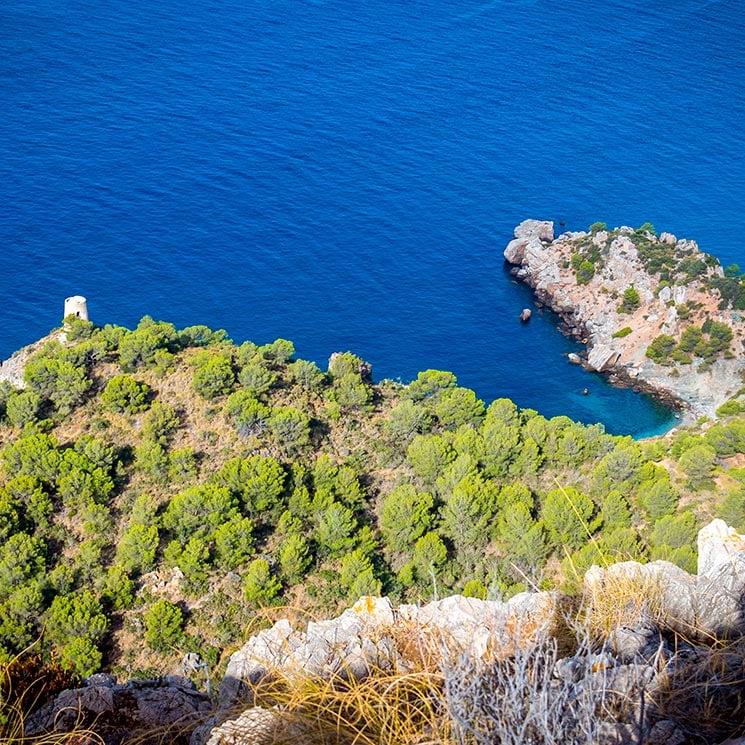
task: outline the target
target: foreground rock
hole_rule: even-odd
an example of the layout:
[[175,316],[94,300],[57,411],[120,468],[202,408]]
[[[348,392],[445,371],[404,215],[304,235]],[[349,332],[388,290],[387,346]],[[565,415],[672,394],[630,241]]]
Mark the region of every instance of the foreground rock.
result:
[[[585,362],[589,369],[610,374],[619,382],[630,384],[690,409],[691,416],[713,415],[718,407],[740,391],[745,362],[740,354],[745,331],[741,315],[721,300],[725,272],[716,260],[700,251],[696,243],[664,233],[658,236],[651,232],[624,227],[610,231],[602,229],[554,236],[553,222],[526,220],[515,229],[513,238],[504,251],[505,260],[514,265],[513,275],[533,288],[537,299],[559,314],[571,334],[588,345]],[[734,337],[717,355],[698,356],[695,350],[672,349],[659,364],[645,354],[654,340],[664,335],[678,345],[686,328],[700,328],[709,320],[728,325]]]
[[158,733],[158,742],[187,743],[193,729],[211,713],[213,706],[208,696],[198,691],[188,679],[176,675],[150,681],[131,681],[126,684],[117,684],[115,676],[99,674],[91,677],[83,688],[63,691],[31,716],[26,725],[26,737],[41,736],[46,733],[62,733],[89,728],[95,732],[106,745],[116,745],[137,740],[144,743],[157,741],[151,735]]
[[[590,628],[599,615],[609,626],[599,640],[577,633],[574,653],[561,657],[552,635],[563,625],[559,597],[552,593],[525,593],[505,603],[454,596],[422,606],[392,606],[386,598],[364,598],[336,619],[309,624],[305,631],[294,630],[285,619],[249,640],[231,659],[219,693],[224,711],[235,711],[242,699],[246,708],[239,716],[220,715],[194,735],[191,745],[265,745],[292,728],[298,742],[314,742],[313,733],[282,710],[257,707],[254,695],[266,678],[309,674],[317,678],[364,678],[380,670],[405,674],[421,665],[423,643],[437,655],[452,716],[470,732],[504,726],[491,720],[490,707],[515,710],[515,726],[528,733],[550,725],[554,742],[679,744],[694,741],[717,743],[739,732],[737,695],[745,695],[745,678],[735,683],[745,662],[745,643],[728,647],[727,656],[711,649],[712,639],[741,638],[745,632],[742,608],[745,597],[745,538],[717,519],[699,533],[699,570],[696,577],[667,562],[626,562],[605,568],[593,567],[586,575],[584,595]],[[544,678],[514,682],[520,670],[531,669],[541,659]],[[542,725],[547,713],[539,708],[550,700],[555,716]],[[600,710],[617,713],[614,721],[595,716]],[[492,704],[483,702],[484,688],[491,690]],[[715,666],[720,666],[717,682],[711,677]]]
[[[501,638],[505,645],[504,654],[512,651],[514,629],[521,628],[521,641],[528,643],[542,630],[547,630],[554,616],[555,593],[546,592],[533,594],[523,593],[505,603],[454,596],[422,606],[402,605],[394,609],[388,598],[364,598],[336,619],[309,623],[305,631],[294,630],[285,618],[254,637],[232,656],[219,691],[219,700],[223,707],[233,706],[247,691],[247,684],[256,684],[268,675],[280,672],[286,675],[301,674],[325,677],[336,675],[352,678],[364,678],[374,670],[389,670],[406,674],[414,665],[397,643],[402,635],[413,638],[429,637],[438,653],[446,649],[482,659]],[[421,649],[411,649],[418,657]]]
[[[450,739],[434,740],[441,744],[466,740],[476,745],[507,742],[675,745],[722,742],[745,735],[745,538],[717,519],[700,531],[697,576],[661,560],[644,565],[631,561],[587,572],[581,606],[552,592],[524,593],[504,602],[454,596],[426,604],[393,606],[387,598],[363,598],[336,618],[311,623],[299,630],[283,619],[252,637],[231,657],[215,703],[180,677],[120,685],[110,676],[94,676],[85,688],[63,692],[31,717],[27,735],[69,731],[79,725],[91,725],[107,745],[118,745],[139,736],[138,742],[189,742],[193,745],[268,745],[279,742],[312,745],[329,741],[319,728],[325,722],[317,710],[277,703],[274,685],[306,691],[314,680],[321,691],[349,690],[366,681],[384,680],[383,694],[401,680],[424,673],[427,685],[416,692],[436,702],[432,710],[449,723]],[[334,715],[324,725],[333,732],[338,723]]]

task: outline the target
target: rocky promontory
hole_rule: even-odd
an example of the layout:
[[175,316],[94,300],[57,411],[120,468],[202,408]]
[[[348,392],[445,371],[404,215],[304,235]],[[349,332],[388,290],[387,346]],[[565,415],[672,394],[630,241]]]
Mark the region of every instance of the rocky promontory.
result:
[[515,228],[514,237],[503,252],[506,260],[514,266],[513,275],[533,288],[537,301],[559,314],[568,332],[588,346],[583,361],[588,369],[609,374],[616,383],[629,384],[685,409],[690,416],[713,415],[724,402],[738,396],[743,384],[743,351],[745,292],[738,266],[723,269],[717,259],[701,251],[696,243],[664,232],[658,235],[652,226],[609,228],[598,222],[585,232],[567,232],[556,237],[552,221],[526,220]]

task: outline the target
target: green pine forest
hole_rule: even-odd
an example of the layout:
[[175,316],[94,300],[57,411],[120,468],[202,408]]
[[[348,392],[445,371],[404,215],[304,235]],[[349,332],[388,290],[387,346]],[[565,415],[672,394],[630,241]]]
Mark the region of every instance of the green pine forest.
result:
[[446,371],[426,370],[408,385],[386,380],[374,384],[370,365],[349,351],[333,355],[326,370],[296,357],[290,340],[234,345],[225,332],[201,326],[179,329],[145,316],[134,330],[68,318],[63,338],[55,331],[26,363],[24,389],[0,388],[0,662],[32,645],[81,676],[104,669],[129,679],[170,669],[187,652],[198,652],[215,671],[275,608],[292,609],[311,617],[328,617],[363,595],[388,595],[395,602],[420,602],[454,593],[502,599],[526,589],[556,587],[575,593],[588,566],[630,559],[665,559],[695,573],[697,528],[715,516],[745,529],[745,417],[737,400],[724,405],[716,422],[703,420],[663,437],[639,442],[561,417],[549,419],[502,398],[487,405]]

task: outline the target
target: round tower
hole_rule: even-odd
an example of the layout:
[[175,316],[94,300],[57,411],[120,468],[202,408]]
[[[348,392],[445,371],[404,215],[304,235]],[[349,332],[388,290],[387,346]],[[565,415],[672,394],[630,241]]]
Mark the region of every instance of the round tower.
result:
[[63,318],[73,315],[83,320],[89,321],[86,297],[80,296],[73,296],[65,299],[64,304],[64,313]]

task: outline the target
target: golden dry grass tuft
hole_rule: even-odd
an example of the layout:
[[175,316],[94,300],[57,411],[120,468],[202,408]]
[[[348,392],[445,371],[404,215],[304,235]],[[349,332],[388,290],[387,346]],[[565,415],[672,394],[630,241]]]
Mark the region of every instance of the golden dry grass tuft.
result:
[[295,741],[325,745],[442,745],[451,744],[449,720],[443,702],[443,677],[441,673],[421,670],[403,674],[379,669],[360,679],[341,672],[326,679],[303,676],[272,675],[253,690],[255,704],[274,711],[281,725],[278,743]]
[[588,631],[592,639],[599,640],[607,638],[611,631],[621,626],[632,625],[642,617],[658,624],[664,620],[663,597],[663,588],[659,578],[651,577],[641,570],[637,572],[629,570],[622,572],[606,572],[598,579],[585,583],[577,618],[580,625]]

